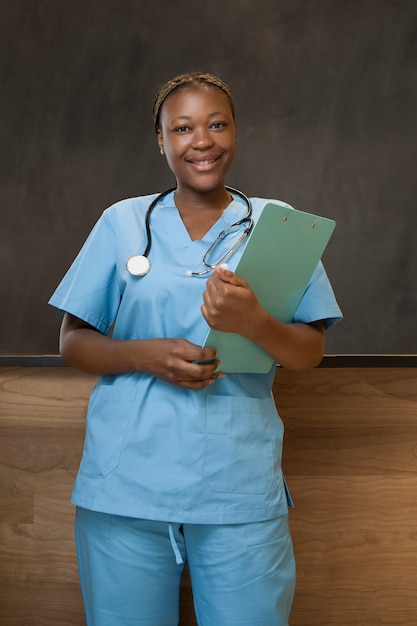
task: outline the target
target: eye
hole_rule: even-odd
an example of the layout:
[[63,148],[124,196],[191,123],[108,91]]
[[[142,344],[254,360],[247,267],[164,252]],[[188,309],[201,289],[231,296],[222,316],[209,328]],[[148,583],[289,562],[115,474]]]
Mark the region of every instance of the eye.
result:
[[174,132],[179,133],[184,133],[190,130],[191,129],[187,126],[183,125],[182,126],[176,127],[174,130]]
[[213,130],[218,130],[223,128],[227,125],[226,124],[225,122],[218,121],[211,123],[211,128],[215,129]]

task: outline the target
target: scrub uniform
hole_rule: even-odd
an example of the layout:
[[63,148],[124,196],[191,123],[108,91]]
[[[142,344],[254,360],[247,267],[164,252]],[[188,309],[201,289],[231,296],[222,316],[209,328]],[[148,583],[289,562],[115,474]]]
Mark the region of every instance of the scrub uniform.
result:
[[[230,374],[201,390],[185,390],[140,372],[102,376],[90,396],[84,450],[71,501],[77,505],[77,536],[83,592],[89,624],[147,624],[169,626],[178,622],[173,612],[169,620],[159,598],[155,604],[163,613],[162,621],[147,616],[146,603],[153,595],[146,589],[140,604],[130,608],[135,616],[120,616],[119,596],[110,599],[116,576],[110,576],[108,588],[94,591],[92,581],[104,564],[97,556],[116,530],[120,547],[127,544],[118,531],[124,528],[128,536],[159,537],[153,551],[139,551],[135,562],[150,570],[160,549],[158,541],[167,544],[172,564],[160,563],[156,571],[175,569],[173,598],[165,604],[178,605],[178,581],[186,556],[189,562],[197,613],[203,626],[225,626],[233,624],[286,625],[288,617],[276,617],[274,621],[264,610],[252,619],[243,607],[242,620],[227,618],[208,606],[208,598],[204,594],[205,576],[199,574],[199,557],[209,569],[207,558],[222,546],[229,546],[229,555],[242,553],[242,544],[248,545],[248,524],[252,533],[260,522],[267,535],[272,524],[280,524],[286,564],[292,582],[285,583],[287,596],[291,598],[294,575],[288,528],[283,531],[288,511],[288,498],[281,467],[283,428],[271,392],[275,373],[275,364],[267,374]],[[191,241],[170,193],[157,204],[151,215],[152,246],[149,255],[152,270],[142,278],[130,275],[125,267],[128,257],[142,253],[146,246],[145,213],[155,195],[133,198],[118,202],[103,213],[74,262],[50,300],[51,304],[84,320],[106,335],[112,329],[114,339],[184,338],[201,346],[209,329],[200,311],[207,277],[188,276],[186,272],[206,269],[201,259],[220,231],[246,215],[246,205],[237,196],[201,241]],[[327,328],[342,317],[321,261],[315,271],[292,321],[307,323],[323,319]],[[237,564],[231,578],[229,562],[221,571],[221,558],[214,567],[217,580],[224,581],[243,574],[251,585],[260,572],[252,574],[248,564],[234,558]],[[221,258],[242,232],[227,235],[213,253],[212,263]],[[106,528],[105,537],[90,558],[85,557],[91,547],[91,537],[102,536],[97,529]],[[252,201],[255,222],[267,200],[255,197]],[[243,245],[228,260],[229,270],[236,267]],[[230,540],[232,528],[242,540],[238,546]],[[235,598],[249,595],[243,582]],[[266,545],[271,541],[260,536],[257,545]],[[94,617],[95,607],[101,604],[106,607]],[[115,566],[120,550],[110,556]],[[125,566],[130,549],[121,560]],[[131,570],[125,580],[135,578]]]

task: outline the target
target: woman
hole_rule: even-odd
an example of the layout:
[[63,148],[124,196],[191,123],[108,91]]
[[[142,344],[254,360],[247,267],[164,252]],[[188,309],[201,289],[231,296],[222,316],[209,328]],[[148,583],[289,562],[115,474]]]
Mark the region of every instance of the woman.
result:
[[[50,302],[65,313],[60,334],[60,352],[67,363],[100,376],[89,403],[85,446],[71,501],[77,505],[76,536],[80,576],[88,624],[97,626],[145,624],[155,626],[170,626],[178,623],[179,586],[184,562],[188,561],[197,620],[203,626],[253,625],[260,626],[288,625],[295,581],[295,566],[288,524],[288,497],[281,469],[283,428],[270,394],[276,367],[267,374],[223,374],[214,349],[201,347],[209,327],[242,335],[259,345],[284,367],[297,369],[316,366],[323,356],[325,328],[342,316],[321,263],[317,268],[291,325],[276,321],[261,307],[249,285],[232,271],[220,265],[231,246],[228,234],[206,258],[205,254],[221,230],[243,218],[248,210],[244,199],[224,185],[235,154],[236,133],[233,95],[225,83],[211,74],[192,73],[174,78],[161,89],[154,103],[154,119],[159,147],[176,179],[176,188],[159,199],[157,194],[120,201],[104,212]],[[255,222],[267,200],[252,199]],[[230,267],[236,267],[243,245],[227,259]],[[151,235],[151,244],[147,247],[147,230]]]

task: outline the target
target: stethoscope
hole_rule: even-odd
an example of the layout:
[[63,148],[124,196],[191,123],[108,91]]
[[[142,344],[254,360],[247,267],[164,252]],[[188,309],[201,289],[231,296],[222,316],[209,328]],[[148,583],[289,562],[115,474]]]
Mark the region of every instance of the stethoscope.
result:
[[[207,250],[204,255],[202,260],[207,269],[199,272],[190,270],[186,271],[186,275],[195,277],[204,276],[213,271],[216,266],[224,264],[238,247],[246,238],[252,230],[254,224],[252,216],[252,205],[250,199],[242,192],[231,187],[225,186],[226,190],[231,194],[235,194],[245,201],[247,208],[247,214],[241,219],[222,230]],[[172,188],[156,196],[147,209],[145,217],[145,225],[147,240],[147,244],[145,250],[142,255],[135,255],[128,258],[126,262],[126,267],[129,273],[134,276],[141,277],[145,276],[151,269],[151,265],[148,257],[152,243],[152,238],[150,226],[150,219],[152,211],[161,200],[177,188]],[[223,240],[229,231],[246,223],[246,225],[240,237],[219,261],[214,264],[209,263],[209,258],[215,248],[221,240]]]

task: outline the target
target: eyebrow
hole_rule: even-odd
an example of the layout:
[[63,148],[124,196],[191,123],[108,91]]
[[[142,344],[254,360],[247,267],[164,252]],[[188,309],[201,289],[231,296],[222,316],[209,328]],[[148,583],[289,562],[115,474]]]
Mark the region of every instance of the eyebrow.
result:
[[[229,117],[229,115],[223,111],[216,111],[209,114],[208,117],[213,117],[221,115],[225,115],[225,116]],[[192,116],[182,115],[180,115],[176,117],[171,121],[180,120],[188,120],[192,119]]]

